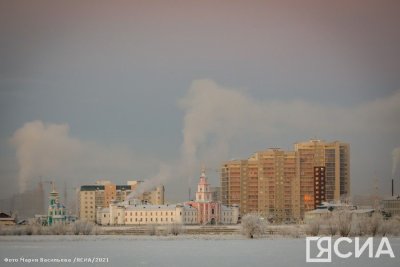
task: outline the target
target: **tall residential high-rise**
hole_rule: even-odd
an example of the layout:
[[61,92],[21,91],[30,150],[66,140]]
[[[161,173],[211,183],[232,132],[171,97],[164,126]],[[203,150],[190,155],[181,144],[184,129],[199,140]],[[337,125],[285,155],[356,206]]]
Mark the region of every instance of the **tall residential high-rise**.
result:
[[222,167],[221,174],[221,186],[222,200],[223,204],[228,205],[238,204],[240,207],[241,214],[256,212],[268,217],[274,217],[274,219],[280,221],[299,216],[299,194],[296,194],[296,182],[296,153],[292,151],[290,152],[274,148],[256,153],[247,160],[238,160],[226,162]]
[[350,192],[350,149],[349,144],[337,141],[333,142],[326,142],[314,139],[309,141],[296,143],[295,146],[295,150],[298,154],[298,173],[300,181],[301,209],[301,214],[304,214],[304,212],[315,208],[314,185],[318,177],[316,176],[315,167],[325,167],[325,197],[326,201],[339,201],[349,196]]
[[[96,212],[97,208],[106,208],[114,201],[121,202],[126,200],[129,194],[135,191],[140,181],[128,181],[127,185],[116,185],[109,181],[100,180],[95,183],[97,184],[89,185],[84,185],[80,186],[77,193],[78,195],[78,215],[80,219],[84,219],[95,222],[96,220]],[[164,204],[164,186],[161,185],[149,191],[144,192],[136,197],[145,202],[156,205],[160,205]]]
[[251,212],[256,212],[275,221],[297,220],[303,218],[305,211],[311,210],[324,201],[337,201],[350,194],[350,180],[349,145],[338,141],[329,143],[319,140],[311,140],[306,142],[296,143],[294,151],[286,151],[276,148],[258,152],[246,160],[233,160],[224,163],[221,168],[221,189],[222,203],[226,205],[238,204],[242,215]]
[[296,174],[296,153],[292,151],[285,151],[278,149],[270,149],[265,151],[256,153],[250,160],[254,158],[258,161],[258,212],[277,221],[289,220],[294,217],[298,217],[299,213],[299,201],[296,189],[298,185]]

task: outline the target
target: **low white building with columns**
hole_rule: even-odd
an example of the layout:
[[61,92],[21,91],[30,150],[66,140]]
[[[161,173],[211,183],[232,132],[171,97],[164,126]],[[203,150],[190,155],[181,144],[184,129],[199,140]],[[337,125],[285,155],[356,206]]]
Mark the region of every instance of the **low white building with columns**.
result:
[[139,201],[135,201],[116,203],[111,203],[109,208],[98,209],[97,214],[97,224],[102,225],[135,225],[154,224],[161,225],[177,223],[186,225],[197,224],[197,209],[188,205],[179,204],[169,205],[170,204],[162,205],[157,205],[143,204]]

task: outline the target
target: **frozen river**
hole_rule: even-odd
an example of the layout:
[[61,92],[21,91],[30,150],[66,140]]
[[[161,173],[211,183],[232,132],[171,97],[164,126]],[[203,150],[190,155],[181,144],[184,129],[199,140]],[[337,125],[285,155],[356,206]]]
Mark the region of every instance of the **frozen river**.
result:
[[[186,266],[195,267],[216,266],[220,267],[229,266],[277,266],[377,266],[381,267],[388,266],[400,266],[400,238],[391,238],[390,242],[396,258],[390,258],[387,254],[378,259],[370,259],[367,254],[363,255],[358,259],[353,257],[342,259],[332,256],[332,263],[306,263],[306,242],[304,238],[294,239],[281,238],[249,240],[238,237],[220,239],[212,238],[180,237],[176,238],[160,237],[99,236],[1,236],[0,241],[0,253],[1,259],[0,266],[169,266]],[[42,258],[46,260],[59,259],[84,261],[104,258],[109,262],[103,263],[99,262],[95,263],[40,263],[24,263],[21,257],[28,261]],[[343,250],[355,248],[343,246]]]

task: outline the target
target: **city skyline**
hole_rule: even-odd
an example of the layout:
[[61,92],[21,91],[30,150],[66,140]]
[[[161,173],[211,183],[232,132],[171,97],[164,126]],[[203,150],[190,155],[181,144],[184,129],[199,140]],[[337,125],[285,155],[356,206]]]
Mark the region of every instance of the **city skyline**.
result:
[[194,189],[201,164],[207,165],[210,184],[219,186],[219,175],[216,171],[222,162],[235,158],[244,158],[253,153],[271,147],[290,149],[293,143],[310,139],[339,140],[351,144],[351,191],[353,195],[373,195],[377,178],[380,193],[389,195],[391,178],[395,179],[395,193],[400,191],[400,150],[400,63],[399,4],[395,2],[356,1],[328,3],[317,1],[302,1],[302,5],[281,1],[208,1],[172,1],[168,3],[135,1],[114,3],[101,2],[94,6],[84,3],[60,3],[56,5],[47,2],[23,3],[14,0],[13,3],[0,3],[0,32],[4,45],[0,47],[0,183],[0,193],[4,199],[36,185],[40,178],[74,187],[101,179],[122,183],[137,179],[147,181],[147,186],[161,183],[165,185],[167,198],[176,201],[187,199],[188,186]]

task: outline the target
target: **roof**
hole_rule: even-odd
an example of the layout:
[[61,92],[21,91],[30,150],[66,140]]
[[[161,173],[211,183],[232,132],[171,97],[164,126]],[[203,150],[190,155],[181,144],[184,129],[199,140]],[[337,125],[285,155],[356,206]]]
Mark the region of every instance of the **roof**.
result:
[[153,211],[162,210],[174,211],[176,209],[176,205],[127,205],[126,208],[126,210],[149,210]]
[[355,210],[351,210],[352,213],[358,213],[356,214],[363,213],[371,213],[375,211],[374,209],[357,209]]
[[131,190],[131,185],[116,185],[116,190]]
[[0,221],[15,221],[15,218],[10,218],[12,217],[8,218],[0,218]]
[[[351,210],[342,210],[345,212],[354,213],[358,214],[369,213],[374,212],[374,209],[355,209]],[[310,211],[306,212],[306,214],[326,214],[332,212],[328,209],[317,209]]]
[[226,211],[232,211],[233,209],[233,207],[229,207],[224,205],[221,205],[221,210]]
[[[89,191],[104,190],[106,186],[98,184],[100,185],[83,185],[80,187],[80,191]],[[131,185],[116,185],[116,190],[131,190]]]
[[161,210],[166,211],[175,211],[177,207],[183,207],[184,210],[197,210],[197,209],[193,207],[188,205],[176,204],[160,205],[140,204],[138,205],[126,205],[125,208],[127,211],[138,210],[144,211],[146,210],[153,211],[157,211]]
[[394,196],[396,197],[387,198],[382,200],[382,202],[390,202],[395,201],[397,201],[395,202],[400,201],[400,196]]
[[80,188],[81,191],[89,191],[104,190],[104,185],[82,185]]
[[11,216],[10,215],[3,212],[0,213],[0,218],[11,218]]
[[314,209],[316,210],[307,211],[306,214],[323,214],[330,213],[331,211],[327,209]]

